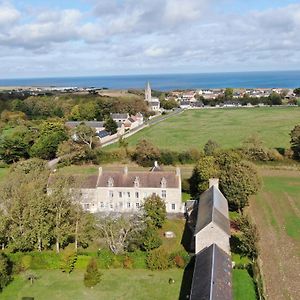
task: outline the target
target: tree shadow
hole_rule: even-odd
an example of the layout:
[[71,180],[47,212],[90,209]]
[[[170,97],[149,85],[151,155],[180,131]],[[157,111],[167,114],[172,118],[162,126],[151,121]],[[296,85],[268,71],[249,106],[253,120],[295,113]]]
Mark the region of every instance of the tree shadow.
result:
[[185,267],[180,290],[179,300],[185,300],[189,299],[192,283],[194,268],[195,260],[195,256],[193,256],[187,266]]

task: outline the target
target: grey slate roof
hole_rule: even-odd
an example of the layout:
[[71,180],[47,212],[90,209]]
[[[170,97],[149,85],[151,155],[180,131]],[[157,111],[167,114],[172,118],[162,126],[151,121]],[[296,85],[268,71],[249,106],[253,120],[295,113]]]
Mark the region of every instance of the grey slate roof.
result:
[[204,249],[196,255],[192,284],[190,296],[190,300],[232,300],[232,282],[231,277],[232,265],[230,256],[215,244],[212,245]]
[[88,126],[94,128],[99,128],[104,127],[104,122],[98,121],[68,121],[67,123],[66,121],[66,126],[73,128],[77,126],[82,123],[83,123]]
[[226,199],[217,187],[213,186],[200,195],[199,205],[198,206],[197,221],[195,230],[195,234],[196,234],[212,222],[222,229],[225,232],[230,236],[230,225],[228,213],[228,204]]
[[108,187],[108,181],[111,177],[114,183],[113,186],[116,187],[133,187],[135,179],[138,178],[139,183],[139,187],[143,187],[160,188],[162,179],[165,178],[166,182],[166,188],[179,188],[179,179],[174,172],[128,172],[128,174],[124,174],[123,172],[106,172],[105,170],[99,178],[98,183],[98,187]]
[[128,118],[128,114],[126,113],[111,113],[111,118],[115,120],[116,119],[126,119]]

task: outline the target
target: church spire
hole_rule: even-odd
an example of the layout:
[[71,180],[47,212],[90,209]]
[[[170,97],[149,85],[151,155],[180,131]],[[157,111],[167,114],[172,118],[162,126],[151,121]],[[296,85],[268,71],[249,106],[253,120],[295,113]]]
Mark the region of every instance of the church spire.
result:
[[145,101],[146,101],[150,102],[152,97],[151,92],[150,82],[148,80],[145,90]]

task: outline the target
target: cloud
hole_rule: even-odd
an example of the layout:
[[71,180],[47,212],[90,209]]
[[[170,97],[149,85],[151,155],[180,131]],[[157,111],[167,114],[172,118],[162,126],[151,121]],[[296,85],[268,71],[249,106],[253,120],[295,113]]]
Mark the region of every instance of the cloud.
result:
[[[180,72],[245,70],[271,68],[294,68],[300,64],[300,4],[293,4],[277,8],[272,8],[261,11],[247,11],[240,13],[233,11],[220,12],[219,7],[229,2],[225,0],[188,0],[184,1],[180,0],[126,0],[122,1],[104,0],[88,0],[91,6],[87,12],[76,9],[52,10],[39,8],[31,13],[20,12],[17,8],[8,3],[0,2],[0,21],[10,26],[0,26],[0,64],[13,74],[16,63],[20,71],[25,73],[28,65],[38,64],[40,67],[31,68],[38,74],[44,74],[45,70],[54,75],[61,69],[66,74],[78,75],[78,70],[83,74],[92,74],[130,72]],[[56,61],[55,67],[51,61]]]
[[20,16],[21,16],[20,12],[8,3],[6,2],[0,2],[0,25],[1,27],[5,27],[9,26],[19,20]]

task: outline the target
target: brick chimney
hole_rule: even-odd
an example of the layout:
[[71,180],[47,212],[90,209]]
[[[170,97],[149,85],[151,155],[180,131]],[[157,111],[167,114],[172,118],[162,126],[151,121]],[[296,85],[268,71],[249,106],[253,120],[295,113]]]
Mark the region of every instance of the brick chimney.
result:
[[217,178],[210,178],[209,181],[209,187],[210,189],[213,185],[214,186],[219,189],[219,179]]

